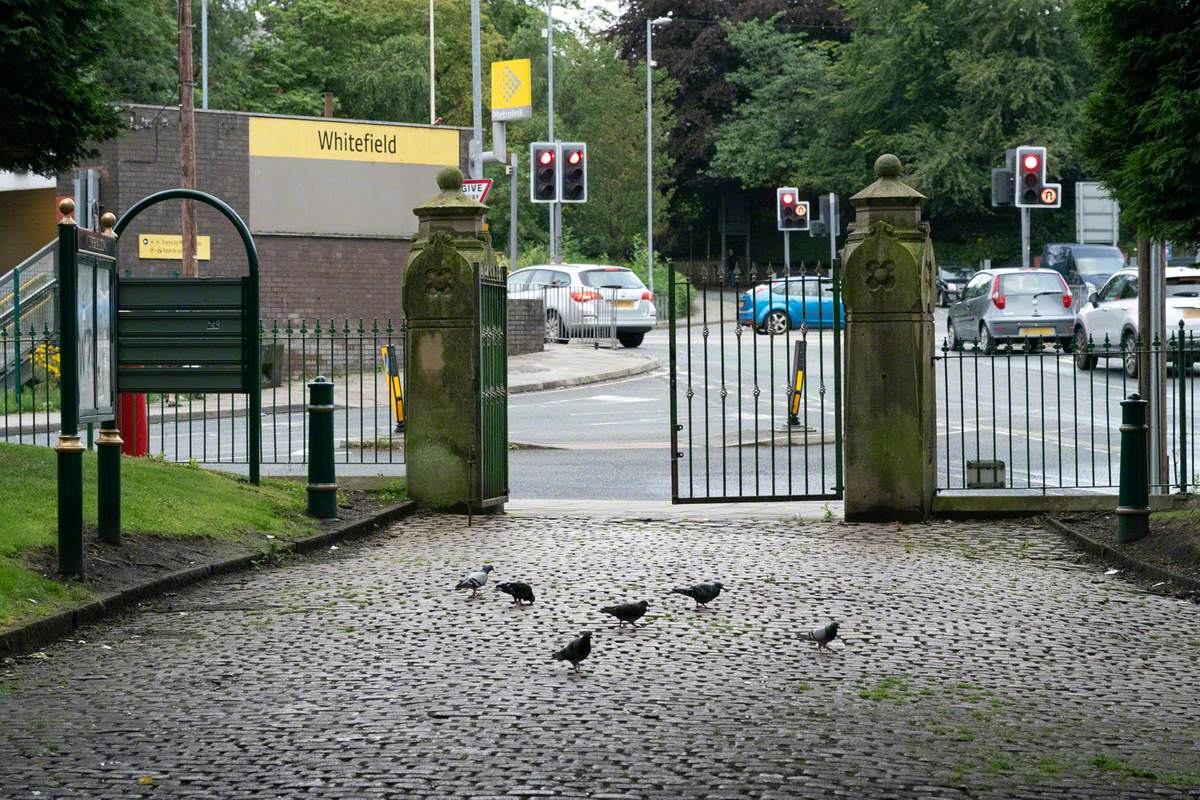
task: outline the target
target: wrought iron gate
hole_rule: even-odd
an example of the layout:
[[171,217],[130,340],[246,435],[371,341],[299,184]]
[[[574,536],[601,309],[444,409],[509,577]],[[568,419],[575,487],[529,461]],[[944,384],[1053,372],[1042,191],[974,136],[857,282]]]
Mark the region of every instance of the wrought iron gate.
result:
[[668,288],[670,360],[670,402],[672,461],[672,502],[683,503],[840,499],[842,495],[841,331],[844,323],[839,263],[831,273],[765,277],[760,283],[729,287],[702,282],[697,286],[671,268]]
[[479,389],[477,403],[480,437],[478,446],[477,483],[476,499],[480,508],[505,502],[508,498],[507,399],[507,293],[505,274],[493,258],[487,258],[482,265],[476,264],[477,305],[479,341],[477,385]]

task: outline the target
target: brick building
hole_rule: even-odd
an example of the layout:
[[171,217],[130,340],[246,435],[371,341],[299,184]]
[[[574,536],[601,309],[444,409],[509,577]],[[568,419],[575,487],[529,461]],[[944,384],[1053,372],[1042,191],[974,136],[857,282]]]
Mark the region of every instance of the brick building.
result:
[[[434,176],[440,168],[455,163],[465,169],[469,136],[467,129],[196,110],[197,188],[223,198],[248,224],[255,237],[261,268],[261,305],[263,321],[293,319],[400,320],[403,269],[417,225],[411,209],[437,192]],[[77,196],[78,184],[98,186],[97,196],[86,200],[78,215],[82,225],[109,210],[119,215],[145,194],[179,185],[179,109],[136,105],[123,109],[124,125],[120,136],[101,145],[96,158],[80,163],[74,173],[58,176],[58,196]],[[180,271],[180,201],[169,201],[141,213],[125,231],[120,242],[120,265],[123,275],[174,275]],[[233,227],[213,209],[197,203],[199,275],[243,275],[247,267],[244,251]]]

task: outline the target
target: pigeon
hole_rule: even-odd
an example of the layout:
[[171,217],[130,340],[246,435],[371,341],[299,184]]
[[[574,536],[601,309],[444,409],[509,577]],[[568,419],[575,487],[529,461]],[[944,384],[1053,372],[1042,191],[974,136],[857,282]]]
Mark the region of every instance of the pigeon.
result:
[[521,605],[524,601],[531,605],[534,603],[534,595],[531,587],[528,583],[520,582],[506,582],[498,585],[495,590],[508,594],[513,598],[513,605]]
[[715,599],[721,592],[724,587],[720,582],[714,582],[699,584],[685,588],[676,588],[671,590],[672,593],[677,593],[690,597],[695,600],[697,604],[696,608],[707,608],[707,604]]
[[480,571],[471,574],[465,577],[456,584],[455,589],[472,589],[472,597],[478,596],[478,591],[487,581],[489,573],[493,571],[493,566],[489,565],[484,565]]
[[618,619],[621,627],[628,623],[634,627],[638,627],[637,622],[646,612],[649,605],[647,601],[643,601],[622,604],[601,608],[602,613],[610,615]]
[[813,641],[817,643],[819,651],[827,649],[829,644],[838,636],[839,623],[836,619],[826,625],[801,634],[801,640]]
[[576,672],[579,672],[579,664],[591,654],[591,632],[584,632],[565,647],[553,654],[553,659],[557,661],[569,661]]

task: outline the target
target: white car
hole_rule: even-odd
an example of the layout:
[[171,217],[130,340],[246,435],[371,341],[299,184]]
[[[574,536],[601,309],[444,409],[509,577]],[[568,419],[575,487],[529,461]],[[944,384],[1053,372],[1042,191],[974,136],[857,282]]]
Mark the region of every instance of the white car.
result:
[[[1137,377],[1138,360],[1135,350],[1138,326],[1138,274],[1136,269],[1123,269],[1112,276],[1099,291],[1089,297],[1076,322],[1074,355],[1077,368],[1084,370],[1092,369],[1100,358],[1121,358],[1124,371],[1131,378]],[[1166,325],[1168,338],[1178,335],[1180,321],[1184,323],[1184,335],[1189,347],[1187,356],[1189,362],[1195,362],[1200,354],[1190,347],[1193,341],[1200,342],[1200,267],[1168,267],[1166,271]],[[1091,342],[1091,353],[1085,352],[1084,346]],[[1168,352],[1168,360],[1176,360]]]
[[633,348],[641,344],[646,333],[655,327],[657,314],[653,296],[635,273],[624,267],[582,264],[534,265],[515,271],[508,276],[508,296],[517,299],[544,299],[546,319],[546,339],[553,341],[565,341],[571,338],[603,338],[614,336],[624,347]]

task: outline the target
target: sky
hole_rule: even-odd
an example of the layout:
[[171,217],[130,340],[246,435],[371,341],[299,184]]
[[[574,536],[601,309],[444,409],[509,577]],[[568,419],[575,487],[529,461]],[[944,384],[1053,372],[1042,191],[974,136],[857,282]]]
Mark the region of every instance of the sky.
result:
[[604,27],[604,11],[615,16],[619,14],[621,9],[619,0],[575,0],[574,7],[564,4],[561,8],[556,4],[554,11],[555,19],[567,21],[572,24],[582,24],[594,29]]

